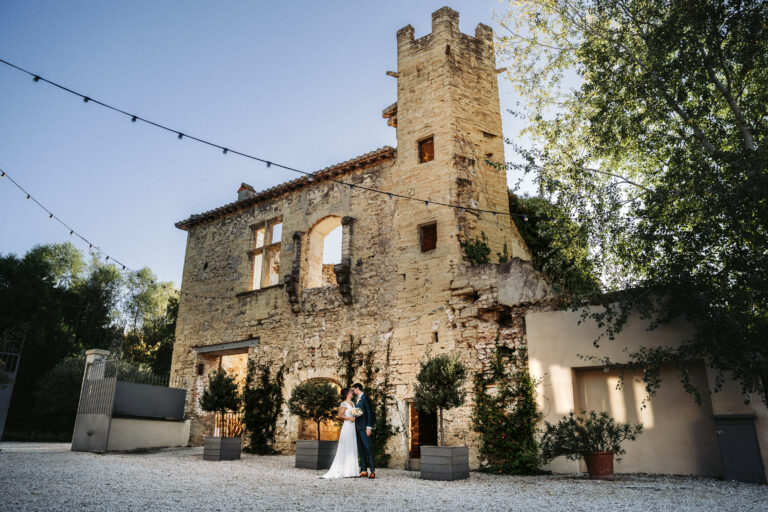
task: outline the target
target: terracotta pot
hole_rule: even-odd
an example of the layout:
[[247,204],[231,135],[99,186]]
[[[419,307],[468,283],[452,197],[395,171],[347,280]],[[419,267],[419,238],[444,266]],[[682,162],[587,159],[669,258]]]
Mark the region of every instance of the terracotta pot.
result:
[[590,479],[610,480],[614,480],[614,470],[613,466],[614,452],[596,452],[583,454],[587,467]]

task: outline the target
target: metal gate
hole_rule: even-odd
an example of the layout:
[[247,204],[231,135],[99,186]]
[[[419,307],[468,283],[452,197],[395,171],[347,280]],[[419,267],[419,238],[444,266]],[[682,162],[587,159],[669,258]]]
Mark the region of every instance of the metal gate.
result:
[[28,323],[20,325],[6,330],[0,340],[0,377],[3,377],[0,381],[0,439],[2,439],[5,424],[14,386],[14,382],[18,372],[23,347]]
[[87,363],[84,375],[73,436],[72,450],[79,451],[91,451],[102,452],[106,451],[108,439],[117,379],[119,360],[102,360]]

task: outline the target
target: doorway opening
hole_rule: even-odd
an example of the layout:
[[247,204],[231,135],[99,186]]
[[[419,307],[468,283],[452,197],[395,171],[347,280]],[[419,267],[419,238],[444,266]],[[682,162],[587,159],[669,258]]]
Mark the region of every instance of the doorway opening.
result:
[[437,420],[437,416],[435,412],[426,412],[418,410],[413,403],[409,403],[409,421],[410,425],[409,448],[409,459],[420,459],[420,450],[421,446],[436,446],[438,438]]

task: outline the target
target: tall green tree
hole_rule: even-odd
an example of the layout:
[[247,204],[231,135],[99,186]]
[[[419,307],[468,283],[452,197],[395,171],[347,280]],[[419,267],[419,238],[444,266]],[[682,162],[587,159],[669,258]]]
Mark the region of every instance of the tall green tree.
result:
[[757,394],[768,404],[768,184],[766,132],[768,124],[768,2],[754,0],[512,0],[509,13],[499,20],[504,28],[498,47],[513,71],[506,74],[523,96],[521,115],[529,121],[526,133],[534,139],[533,149],[518,148],[522,161],[516,166],[536,177],[541,191],[585,230],[595,255],[595,265],[608,289],[624,292],[597,319],[605,325],[608,339],[621,329],[631,310],[640,310],[655,326],[679,317],[689,320],[695,333],[679,347],[642,348],[631,358],[645,369],[647,390],[654,393],[662,364],[677,364],[689,390],[695,391],[687,379],[686,361],[702,358],[723,377],[733,376],[747,393]]

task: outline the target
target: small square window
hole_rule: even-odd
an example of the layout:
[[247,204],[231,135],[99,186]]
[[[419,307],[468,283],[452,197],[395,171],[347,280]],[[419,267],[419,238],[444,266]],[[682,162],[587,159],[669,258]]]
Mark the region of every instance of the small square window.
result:
[[436,247],[437,236],[436,223],[425,225],[419,227],[420,240],[421,252],[427,252],[435,249]]
[[419,155],[419,163],[425,163],[434,160],[434,140],[432,136],[428,138],[423,140],[418,143]]

